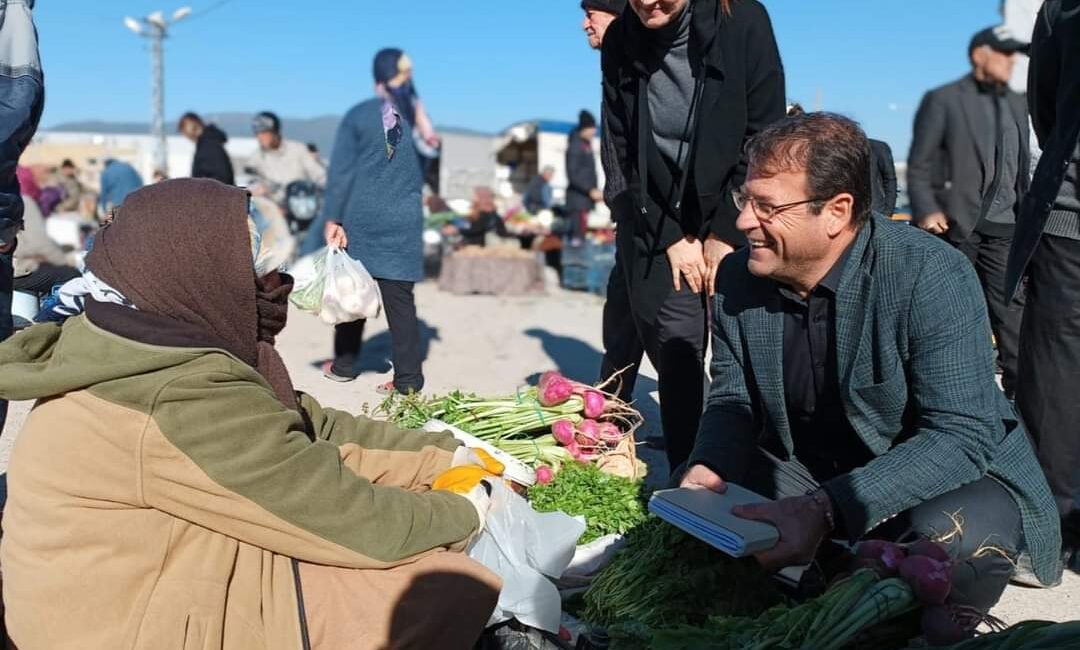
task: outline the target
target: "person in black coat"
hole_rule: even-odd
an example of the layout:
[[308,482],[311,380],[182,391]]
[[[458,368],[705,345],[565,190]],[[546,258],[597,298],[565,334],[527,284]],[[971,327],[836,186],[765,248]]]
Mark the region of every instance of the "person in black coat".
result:
[[1038,17],[1032,43],[1027,100],[1035,131],[1043,152],[1019,217],[1008,265],[1007,294],[1014,296],[1026,274],[1027,292],[1020,343],[1019,382],[1015,401],[1037,446],[1038,454],[1062,518],[1063,545],[1068,553],[1066,560],[1073,571],[1080,571],[1080,434],[1076,428],[1080,417],[1080,404],[1075,395],[1076,378],[1080,373],[1080,174],[1080,68],[1080,0],[1047,0]]
[[597,131],[596,121],[592,114],[584,110],[579,115],[578,127],[569,135],[566,157],[566,170],[568,185],[566,192],[565,209],[567,217],[570,221],[570,233],[572,238],[577,239],[584,237],[587,226],[587,217],[598,201],[602,200],[598,179],[593,144]]
[[631,0],[627,12],[610,27],[603,46],[603,81],[607,136],[611,138],[627,188],[614,200],[618,214],[634,215],[618,224],[617,251],[624,266],[631,297],[631,310],[646,352],[658,372],[662,424],[669,463],[673,471],[690,456],[702,410],[707,322],[705,298],[714,291],[716,272],[723,257],[746,240],[734,226],[738,212],[731,195],[745,180],[744,142],[759,130],[784,116],[786,103],[783,69],[768,13],[758,0],[675,0],[665,3]]
[[897,180],[894,160],[890,146],[884,141],[870,139],[872,170],[871,176],[872,192],[872,210],[887,217],[891,217],[895,211],[897,198]]
[[[919,227],[942,237],[967,254],[978,272],[989,308],[991,323],[997,342],[1005,392],[1011,399],[1016,389],[1017,360],[1022,300],[1010,300],[1005,294],[1005,268],[1020,201],[1028,188],[1030,157],[1028,115],[1023,98],[1007,87],[1016,52],[1025,46],[1020,42],[1002,39],[989,27],[974,36],[968,48],[973,72],[956,81],[926,93],[915,119],[913,139],[908,161],[908,182],[915,222]],[[942,158],[948,171],[945,178],[940,177]]]
[[188,112],[181,117],[178,124],[178,131],[196,145],[191,174],[192,178],[210,178],[228,185],[235,185],[234,172],[231,160],[225,148],[227,138],[226,134],[213,124],[206,125],[196,113]]

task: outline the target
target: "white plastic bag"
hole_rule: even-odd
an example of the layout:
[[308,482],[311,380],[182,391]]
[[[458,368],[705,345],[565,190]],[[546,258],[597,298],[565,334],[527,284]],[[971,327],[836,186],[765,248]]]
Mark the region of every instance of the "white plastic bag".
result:
[[381,297],[377,283],[360,262],[351,258],[345,251],[332,246],[328,251],[325,266],[326,280],[319,317],[325,323],[331,325],[378,317],[382,309]]
[[327,249],[321,249],[317,252],[299,259],[289,270],[295,282],[294,288],[290,295],[290,302],[301,310],[317,315],[319,314],[321,307],[326,278],[325,265],[327,258]]
[[493,484],[491,499],[492,505],[481,534],[468,550],[468,555],[494,572],[503,580],[503,587],[489,626],[514,618],[523,624],[552,633],[558,633],[561,615],[561,599],[552,579],[558,579],[573,559],[577,541],[586,529],[583,522],[561,512],[537,513],[527,501],[500,482]]

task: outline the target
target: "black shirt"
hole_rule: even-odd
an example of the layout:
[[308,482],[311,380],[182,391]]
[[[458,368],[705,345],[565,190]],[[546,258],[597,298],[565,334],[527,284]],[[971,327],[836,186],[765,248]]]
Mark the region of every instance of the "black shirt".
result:
[[815,479],[823,481],[845,473],[868,462],[872,456],[850,424],[844,412],[839,389],[835,335],[836,312],[835,297],[851,249],[850,245],[830,271],[805,300],[783,284],[779,288],[784,315],[783,362],[785,401],[797,459],[810,470]]
[[487,232],[495,232],[498,236],[506,238],[510,236],[503,219],[497,214],[493,212],[482,213],[475,219],[469,221],[468,225],[459,231],[465,245],[485,246]]

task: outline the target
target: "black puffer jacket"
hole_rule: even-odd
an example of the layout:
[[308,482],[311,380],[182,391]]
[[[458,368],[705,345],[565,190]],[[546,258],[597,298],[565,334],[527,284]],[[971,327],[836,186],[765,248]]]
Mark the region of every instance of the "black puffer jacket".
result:
[[234,173],[232,164],[224,145],[227,141],[227,135],[214,125],[210,124],[205,127],[196,144],[196,148],[191,175],[195,178],[210,178],[229,185],[235,184]]

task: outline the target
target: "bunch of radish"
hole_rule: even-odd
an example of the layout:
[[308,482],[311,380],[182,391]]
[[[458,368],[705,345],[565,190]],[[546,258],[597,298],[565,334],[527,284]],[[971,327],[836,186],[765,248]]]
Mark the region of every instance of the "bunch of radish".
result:
[[975,610],[949,602],[952,586],[953,561],[948,552],[941,544],[925,539],[921,539],[911,544],[900,544],[879,540],[868,540],[861,543],[856,550],[856,564],[860,567],[873,569],[881,577],[899,577],[907,583],[923,608],[921,622],[922,631],[927,642],[932,645],[952,644],[971,637],[979,624],[990,620],[987,616]]
[[552,424],[551,433],[555,440],[567,450],[574,459],[580,462],[591,462],[606,452],[615,448],[630,435],[640,422],[640,414],[629,405],[599,388],[572,381],[554,371],[542,374],[537,386],[538,398],[542,405],[549,408],[563,405],[580,399],[582,420],[562,418]]

